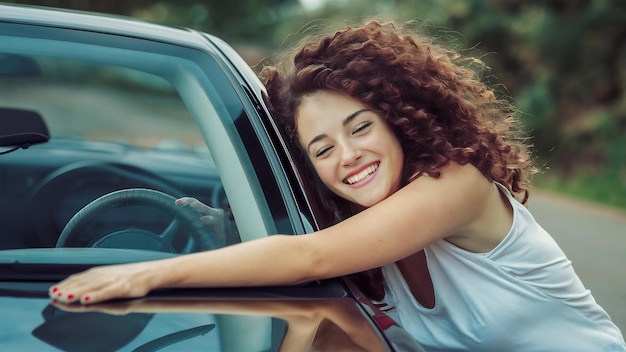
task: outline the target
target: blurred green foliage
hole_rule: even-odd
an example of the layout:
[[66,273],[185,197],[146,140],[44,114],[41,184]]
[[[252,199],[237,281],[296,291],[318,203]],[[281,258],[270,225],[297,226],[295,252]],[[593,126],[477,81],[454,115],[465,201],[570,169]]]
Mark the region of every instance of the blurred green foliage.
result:
[[282,19],[280,12],[290,8],[299,7],[299,0],[168,0],[162,1],[154,0],[4,0],[4,2],[30,5],[45,6],[67,9],[122,15],[134,17],[149,21],[188,27],[211,33],[233,42],[253,42],[271,47],[270,41],[276,22]]
[[279,50],[293,41],[318,29],[343,26],[371,17],[401,21],[415,20],[418,28],[473,55],[479,55],[492,69],[484,74],[484,79],[494,84],[501,93],[514,100],[531,135],[538,164],[543,170],[534,180],[539,185],[626,208],[626,1],[622,0],[327,0],[324,6],[306,12],[296,0],[188,0],[166,1],[142,0],[125,1],[119,0],[98,1],[74,0],[32,0],[15,2],[122,14],[158,22],[186,26],[213,33],[238,47],[244,55],[245,47],[261,48],[249,62],[254,63],[268,53]]

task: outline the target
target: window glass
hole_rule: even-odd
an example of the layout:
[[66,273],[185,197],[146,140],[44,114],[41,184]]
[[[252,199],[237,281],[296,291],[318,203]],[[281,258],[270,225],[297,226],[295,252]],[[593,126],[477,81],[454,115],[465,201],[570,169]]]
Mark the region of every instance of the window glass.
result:
[[[5,214],[0,223],[6,234],[0,241],[0,249],[36,247],[98,247],[133,248],[181,253],[215,248],[241,241],[237,223],[264,233],[255,225],[254,208],[249,211],[251,217],[236,220],[221,178],[230,174],[237,181],[236,144],[227,134],[228,128],[221,122],[233,120],[227,114],[234,108],[221,101],[209,79],[200,76],[198,66],[184,57],[155,52],[113,46],[38,38],[1,36],[0,67],[0,108],[3,114],[0,118],[3,124],[11,124],[16,113],[27,111],[40,115],[51,133],[49,142],[0,155],[0,210]],[[234,195],[242,203],[247,203],[246,182],[239,182],[242,191]],[[174,199],[187,197],[190,206],[174,205]],[[147,190],[156,190],[173,198],[164,197]],[[110,193],[125,190],[115,195],[123,201],[112,198]],[[227,158],[231,165],[216,161]]]
[[4,77],[0,82],[2,90],[0,101],[3,107],[14,107],[35,110],[43,116],[50,130],[51,135],[55,137],[74,138],[90,141],[108,141],[115,140],[139,147],[149,148],[171,146],[206,149],[205,144],[192,117],[173,86],[163,78],[149,73],[122,67],[97,64],[70,59],[64,59],[36,56],[20,56],[20,60],[31,60],[39,66],[41,73],[33,77]]

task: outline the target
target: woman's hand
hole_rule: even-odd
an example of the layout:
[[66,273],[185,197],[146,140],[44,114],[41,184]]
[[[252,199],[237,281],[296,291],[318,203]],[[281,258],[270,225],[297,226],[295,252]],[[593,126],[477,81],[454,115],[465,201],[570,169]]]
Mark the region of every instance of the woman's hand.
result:
[[191,197],[183,197],[176,200],[175,204],[184,206],[188,206],[197,211],[201,215],[200,220],[206,223],[209,223],[217,221],[223,221],[224,215],[224,210],[210,207],[201,202],[195,198]]
[[49,295],[52,300],[63,303],[72,303],[91,304],[115,298],[128,298],[144,296],[151,290],[161,284],[160,280],[163,275],[163,271],[169,269],[163,268],[160,261],[154,261],[96,267],[80,273],[72,275],[63,281],[49,289]]
[[195,198],[191,197],[183,197],[176,200],[175,203],[177,205],[190,207],[198,212],[200,216],[199,218],[208,228],[212,233],[216,235],[217,242],[222,246],[226,244],[227,234],[225,229],[226,213],[223,209],[209,207]]
[[[162,280],[168,276],[163,273],[171,273],[172,268],[164,266],[161,261],[146,262],[96,267],[81,273],[75,274],[49,289],[49,295],[52,300],[62,303],[75,303],[90,304],[104,301],[114,298],[132,298],[144,296],[151,290],[163,284]],[[225,210],[212,208],[191,197],[184,197],[176,200],[177,205],[190,207],[199,213],[199,219],[216,235],[218,242],[224,245],[226,241],[226,236],[224,224],[225,218]]]

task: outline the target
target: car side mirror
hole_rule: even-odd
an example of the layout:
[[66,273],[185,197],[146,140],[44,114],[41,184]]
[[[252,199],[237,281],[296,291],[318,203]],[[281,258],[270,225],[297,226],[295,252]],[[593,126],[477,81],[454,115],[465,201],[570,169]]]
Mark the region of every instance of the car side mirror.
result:
[[34,111],[28,110],[9,108],[0,108],[0,147],[8,147],[12,149],[1,151],[0,154],[7,153],[21,148],[25,149],[34,144],[46,143],[50,138],[47,126],[40,114]]

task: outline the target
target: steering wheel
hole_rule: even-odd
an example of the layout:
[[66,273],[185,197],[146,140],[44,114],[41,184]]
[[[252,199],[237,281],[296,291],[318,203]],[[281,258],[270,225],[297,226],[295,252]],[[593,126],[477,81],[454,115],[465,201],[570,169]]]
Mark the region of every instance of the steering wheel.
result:
[[[60,215],[56,213],[59,208],[59,202],[68,194],[82,194],[90,201],[106,193],[122,189],[135,188],[149,188],[159,190],[175,197],[181,197],[186,195],[174,185],[155,174],[134,166],[113,162],[91,161],[84,161],[70,164],[56,170],[38,183],[32,190],[27,200],[26,208],[30,216],[34,216],[26,230],[25,236],[31,240],[31,246],[52,247],[57,239],[55,235],[61,231],[62,223],[56,222]],[[79,210],[86,202],[75,208],[65,216],[65,220]],[[98,189],[100,193],[94,194],[90,193],[90,189]]]
[[159,191],[140,188],[133,188],[116,191],[100,197],[88,204],[74,215],[66,225],[56,243],[56,247],[68,247],[75,246],[79,236],[84,233],[91,221],[109,210],[127,206],[147,206],[161,210],[173,215],[174,219],[162,233],[158,234],[142,229],[126,229],[104,234],[97,234],[88,246],[93,247],[149,249],[176,253],[171,244],[175,236],[182,229],[187,229],[189,233],[187,245],[181,252],[188,252],[200,250],[208,250],[218,248],[219,244],[215,241],[215,235],[208,230],[205,224],[200,221],[198,212],[188,207],[175,205],[175,197]]

